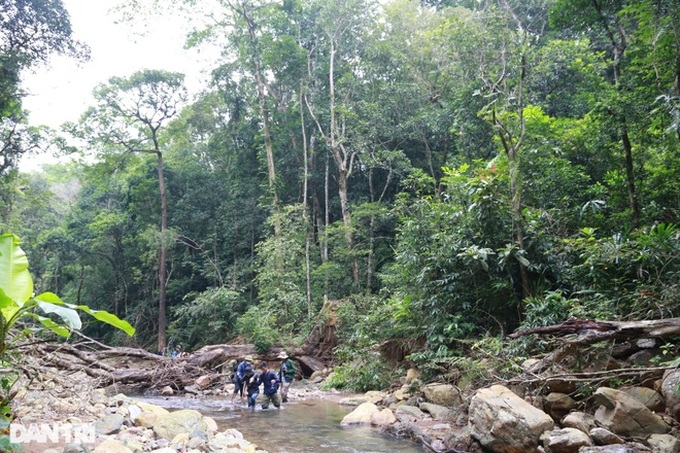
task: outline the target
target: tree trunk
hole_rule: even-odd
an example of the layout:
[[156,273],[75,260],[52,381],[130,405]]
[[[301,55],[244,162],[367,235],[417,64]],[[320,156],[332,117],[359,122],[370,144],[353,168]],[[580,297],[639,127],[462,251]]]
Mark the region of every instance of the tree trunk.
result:
[[158,323],[158,351],[161,352],[165,350],[166,344],[166,337],[167,321],[166,308],[167,302],[166,289],[167,259],[166,261],[167,249],[166,239],[168,214],[167,205],[167,199],[164,178],[162,153],[157,150],[157,166],[161,203],[161,243],[159,253],[159,300]]
[[589,319],[584,320],[573,318],[560,324],[517,331],[508,336],[513,339],[532,334],[548,334],[559,336],[577,334],[578,338],[569,342],[576,344],[591,344],[607,340],[626,340],[635,338],[670,337],[680,335],[680,318],[672,318],[655,320],[635,321],[600,321]]
[[257,47],[257,40],[255,32],[255,24],[250,11],[251,5],[244,1],[241,7],[241,13],[247,22],[255,77],[258,97],[258,101],[262,117],[263,128],[263,134],[267,164],[269,189],[272,197],[272,205],[274,214],[274,220],[273,224],[275,237],[279,237],[281,233],[281,225],[279,215],[279,201],[278,192],[276,186],[276,174],[271,135],[271,130],[269,114],[267,103],[267,92],[265,82],[262,75],[261,64]]

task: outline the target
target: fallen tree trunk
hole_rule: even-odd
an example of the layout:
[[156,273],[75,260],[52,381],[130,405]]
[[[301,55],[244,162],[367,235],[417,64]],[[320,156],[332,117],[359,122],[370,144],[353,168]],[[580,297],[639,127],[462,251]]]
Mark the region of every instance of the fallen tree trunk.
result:
[[635,321],[600,321],[589,319],[584,320],[572,318],[560,324],[521,330],[513,333],[508,336],[514,339],[531,334],[551,334],[557,336],[576,334],[578,338],[568,341],[575,344],[591,344],[607,340],[627,340],[635,338],[666,337],[680,336],[680,318],[672,318],[655,320]]
[[[96,380],[101,387],[116,384],[128,386],[140,390],[159,390],[167,386],[175,390],[182,390],[191,385],[196,385],[200,377],[211,376],[200,381],[210,386],[218,385],[231,380],[231,371],[222,366],[233,360],[240,362],[247,355],[251,356],[256,365],[263,361],[267,362],[272,370],[278,370],[280,360],[277,356],[281,350],[276,347],[265,354],[258,354],[254,346],[250,344],[241,345],[223,344],[206,346],[192,353],[176,358],[172,358],[154,354],[144,350],[126,347],[111,347],[92,341],[73,344],[65,343],[47,343],[33,344],[25,346],[26,353],[33,356],[42,364],[73,372],[81,371]],[[296,348],[287,352],[299,365],[300,372],[303,377],[326,367],[326,363],[307,354],[303,349]],[[225,379],[218,379],[221,374]]]

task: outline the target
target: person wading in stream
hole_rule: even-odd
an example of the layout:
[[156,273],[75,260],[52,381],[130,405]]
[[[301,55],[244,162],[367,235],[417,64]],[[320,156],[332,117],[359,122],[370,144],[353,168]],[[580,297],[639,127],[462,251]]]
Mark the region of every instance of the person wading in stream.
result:
[[249,409],[254,412],[257,399],[259,395],[260,377],[260,373],[253,373],[251,372],[246,375],[246,383],[245,383],[247,394],[247,404]]
[[296,372],[296,368],[294,362],[290,359],[285,351],[281,351],[277,358],[282,360],[279,371],[279,376],[281,383],[281,399],[282,403],[288,402],[288,391],[295,377]]
[[253,359],[251,355],[246,355],[243,361],[238,364],[236,371],[233,378],[235,387],[231,402],[234,403],[234,400],[237,394],[239,394],[241,399],[241,403],[243,403],[243,396],[246,380],[245,382],[246,375],[250,373],[254,373],[253,363]]
[[280,380],[278,374],[268,369],[265,361],[260,364],[261,373],[259,381],[263,386],[263,392],[264,394],[262,404],[262,409],[264,410],[268,409],[270,401],[276,408],[280,408],[280,400],[278,394]]

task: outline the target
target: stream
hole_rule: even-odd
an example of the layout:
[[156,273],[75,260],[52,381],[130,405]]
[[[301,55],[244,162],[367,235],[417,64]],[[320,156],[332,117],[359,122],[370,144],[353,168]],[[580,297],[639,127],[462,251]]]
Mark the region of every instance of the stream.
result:
[[230,398],[220,397],[207,398],[163,397],[136,397],[136,399],[160,406],[170,410],[185,409],[193,409],[214,419],[221,430],[232,428],[241,432],[246,439],[271,453],[332,452],[373,453],[422,453],[428,451],[413,442],[382,433],[377,429],[363,426],[341,427],[340,423],[343,417],[354,409],[321,399],[295,400],[283,405],[281,410],[270,407],[267,411],[261,410],[259,404],[255,412],[230,403]]

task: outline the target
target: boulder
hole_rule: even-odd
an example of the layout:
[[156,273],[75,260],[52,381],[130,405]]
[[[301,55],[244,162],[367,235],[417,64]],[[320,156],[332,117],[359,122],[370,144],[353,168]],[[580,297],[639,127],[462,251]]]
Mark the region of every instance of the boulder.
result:
[[170,396],[174,395],[174,390],[169,386],[165,386],[160,390],[160,394],[163,396]]
[[116,414],[111,414],[105,416],[94,423],[95,433],[104,435],[113,434],[119,432],[124,422],[124,418],[120,415]]
[[434,420],[445,420],[454,418],[455,412],[451,409],[446,407],[431,403],[422,403],[418,406],[422,411],[430,414]]
[[226,431],[217,433],[209,442],[208,444],[210,451],[246,451],[251,445],[249,441],[243,439],[242,435],[235,435],[232,433]]
[[564,428],[546,432],[540,437],[543,443],[551,453],[577,453],[581,447],[593,446],[593,442],[587,434],[575,428]]
[[637,446],[627,445],[610,445],[608,446],[582,447],[579,451],[579,453],[649,453],[651,450],[643,448]]
[[544,398],[544,409],[554,420],[559,421],[573,410],[576,406],[576,401],[567,394],[555,392],[551,392]]
[[133,453],[130,449],[118,442],[113,440],[106,440],[101,443],[94,449],[94,453]]
[[677,388],[680,388],[680,369],[678,369],[665,371],[661,386],[661,392],[664,398],[668,413],[678,419],[680,419],[680,393]]
[[208,387],[212,382],[215,377],[219,377],[219,375],[203,375],[196,379],[195,383],[199,388],[204,389]]
[[646,441],[655,453],[680,453],[680,440],[673,436],[666,434],[652,434]]
[[597,389],[594,395],[595,400],[600,406],[595,413],[595,417],[598,423],[615,433],[623,436],[644,437],[650,434],[663,434],[671,430],[663,419],[652,412],[636,399],[621,391],[606,387],[602,387]]
[[644,387],[632,387],[625,390],[626,393],[639,401],[647,407],[651,411],[659,413],[664,412],[665,408],[664,398],[656,391],[652,389]]
[[405,384],[408,385],[412,384],[415,380],[419,378],[419,374],[420,374],[418,370],[414,368],[411,368],[407,370]]
[[554,421],[548,414],[534,407],[503,386],[495,385],[489,388],[478,390],[472,399],[469,409],[469,425],[471,429],[471,436],[478,440],[485,448],[498,453],[533,453],[539,451],[538,443],[542,433],[553,429]]
[[385,427],[391,425],[397,421],[396,417],[393,412],[389,409],[385,409],[372,413],[370,420],[370,424],[376,426],[381,427]]
[[207,427],[202,415],[198,411],[185,409],[169,413],[168,415],[161,417],[153,427],[153,431],[158,437],[170,440],[181,433],[187,433],[194,437],[194,431],[207,431]]
[[562,421],[562,425],[565,427],[569,427],[579,429],[585,433],[589,433],[592,428],[595,427],[595,419],[593,415],[581,412],[570,412]]
[[605,445],[610,445],[623,444],[624,440],[619,436],[604,428],[596,427],[591,429],[589,433],[591,438],[596,443],[594,444],[602,446]]
[[401,415],[404,414],[408,415],[417,419],[422,419],[426,417],[426,414],[418,408],[419,407],[403,404],[397,408],[397,415]]
[[371,419],[373,415],[379,411],[378,407],[374,403],[368,402],[364,402],[358,406],[350,413],[345,416],[341,422],[342,427],[343,426],[355,424],[367,424],[371,423]]
[[421,390],[424,394],[425,398],[430,402],[442,406],[453,407],[462,403],[460,392],[457,388],[452,385],[446,384],[438,384],[429,384],[421,388]]

